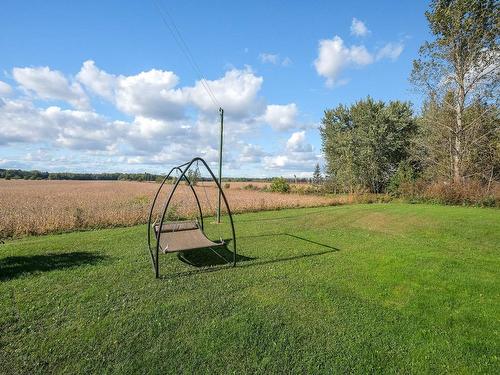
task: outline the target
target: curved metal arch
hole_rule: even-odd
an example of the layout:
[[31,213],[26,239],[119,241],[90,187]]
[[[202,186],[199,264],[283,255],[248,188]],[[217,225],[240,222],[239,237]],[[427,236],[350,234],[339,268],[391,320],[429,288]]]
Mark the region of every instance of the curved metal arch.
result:
[[204,226],[203,221],[203,214],[199,200],[194,188],[191,183],[187,176],[182,174],[183,170],[179,167],[181,167],[188,164],[186,163],[179,166],[173,167],[162,181],[154,197],[150,210],[148,220],[148,227],[147,231],[148,243],[148,247],[152,262],[153,270],[156,270],[156,265],[158,262],[158,253],[155,258],[151,245],[151,222],[154,209],[157,199],[165,183],[170,177],[173,171],[177,170],[181,172],[181,175],[178,180],[179,182],[183,176],[190,188],[196,200],[197,205],[200,216],[200,222],[202,230]]
[[[232,233],[233,253],[233,266],[237,265],[236,264],[236,238],[233,219],[229,205],[226,196],[213,172],[205,161],[205,160],[200,157],[195,157],[189,162],[177,167],[178,168],[182,166],[187,165],[171,191],[169,196],[165,204],[162,214],[160,224],[160,228],[162,227],[168,207],[175,191],[177,188],[181,179],[185,176],[187,172],[193,164],[194,162],[199,161],[203,164],[216,184],[219,191],[220,192],[227,210],[230,221],[231,229]],[[158,260],[159,252],[159,247],[161,234],[161,230],[157,232],[156,245],[156,249],[155,256],[156,260],[155,265],[155,272],[156,278],[159,278],[159,264]]]

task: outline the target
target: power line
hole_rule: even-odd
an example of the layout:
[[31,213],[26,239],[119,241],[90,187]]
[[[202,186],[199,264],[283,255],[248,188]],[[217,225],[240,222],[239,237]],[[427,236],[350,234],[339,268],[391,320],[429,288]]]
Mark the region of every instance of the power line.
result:
[[202,86],[210,98],[213,104],[219,108],[222,107],[210,87],[208,83],[203,76],[200,68],[192,54],[190,49],[176,25],[173,18],[166,8],[162,8],[160,1],[154,0],[153,1],[159,12],[161,18],[163,22],[167,27],[171,33],[174,39],[190,64],[202,85]]

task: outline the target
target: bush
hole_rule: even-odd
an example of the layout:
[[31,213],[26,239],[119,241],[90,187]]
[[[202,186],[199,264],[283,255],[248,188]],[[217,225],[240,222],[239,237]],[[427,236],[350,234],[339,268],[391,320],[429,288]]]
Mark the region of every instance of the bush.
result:
[[244,190],[251,190],[253,191],[258,190],[260,189],[256,186],[250,183],[251,184],[248,184],[244,186],[243,187]]
[[288,182],[282,177],[278,177],[280,178],[274,178],[271,183],[270,190],[273,192],[288,193],[290,190],[290,186]]
[[424,194],[426,198],[437,203],[458,205],[462,205],[497,206],[500,202],[500,193],[497,191],[496,197],[494,191],[488,191],[487,187],[476,181],[469,181],[463,184],[445,183],[433,183],[428,186],[425,191]]
[[313,185],[294,185],[290,186],[290,192],[295,194],[306,195],[323,195],[325,194],[325,190],[323,186]]
[[448,182],[427,182],[421,179],[410,183],[402,183],[399,190],[401,198],[415,202],[427,202],[443,204],[458,205],[471,205],[487,207],[500,207],[500,186],[497,182],[489,188],[478,181],[467,181],[461,184],[457,184]]
[[229,189],[230,187],[230,183],[225,183],[224,185],[224,189]]
[[[201,179],[201,175],[198,169],[194,170],[189,169],[187,173],[187,178],[192,186],[196,186]],[[187,184],[188,184],[187,180],[186,183]]]
[[415,180],[416,174],[412,165],[407,161],[401,161],[399,164],[397,169],[390,179],[389,184],[387,190],[390,194],[397,197],[401,196],[401,189],[403,185],[407,185],[413,183]]

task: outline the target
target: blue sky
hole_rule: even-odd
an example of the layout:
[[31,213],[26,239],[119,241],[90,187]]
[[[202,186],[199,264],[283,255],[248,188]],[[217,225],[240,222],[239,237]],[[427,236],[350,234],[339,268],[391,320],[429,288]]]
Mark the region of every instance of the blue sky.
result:
[[411,90],[408,77],[419,47],[429,37],[424,14],[428,3],[413,1],[304,2],[298,1],[262,1],[248,2],[226,1],[81,1],[3,1],[0,22],[0,168],[17,168],[56,171],[110,171],[161,172],[198,154],[216,164],[218,144],[217,106],[211,102],[198,77],[161,17],[160,12],[166,9],[176,24],[216,98],[226,111],[225,174],[235,176],[309,176],[316,163],[322,161],[318,127],[324,110],[342,103],[350,104],[369,95],[380,100],[412,100],[417,111],[422,99]]

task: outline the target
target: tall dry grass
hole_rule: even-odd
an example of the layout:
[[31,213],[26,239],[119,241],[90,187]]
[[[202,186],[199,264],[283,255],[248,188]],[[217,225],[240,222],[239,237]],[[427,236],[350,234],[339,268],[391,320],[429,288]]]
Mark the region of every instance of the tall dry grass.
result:
[[442,181],[436,181],[430,182],[423,180],[419,180],[409,183],[403,183],[399,188],[399,193],[402,198],[411,201],[455,205],[466,205],[488,207],[500,207],[500,183],[494,182],[489,185],[476,181],[470,180],[459,184]]
[[[0,180],[0,238],[17,237],[27,235],[35,235],[83,229],[90,229],[141,224],[147,221],[151,201],[159,185],[154,183],[115,181],[48,181]],[[231,209],[234,213],[296,207],[310,207],[348,203],[353,197],[326,197],[306,195],[284,194],[257,191],[243,190],[240,185],[231,183],[231,187],[225,190]],[[191,192],[187,186],[182,185],[174,197],[172,216],[187,217],[195,215],[197,208]],[[217,191],[213,185],[205,186],[201,185],[196,187],[205,215],[214,215],[216,205]],[[171,187],[167,185],[160,200],[162,202]],[[161,204],[160,203],[156,212],[158,214]]]

